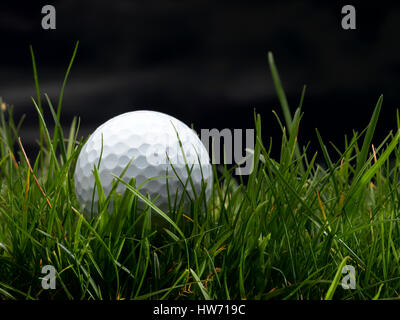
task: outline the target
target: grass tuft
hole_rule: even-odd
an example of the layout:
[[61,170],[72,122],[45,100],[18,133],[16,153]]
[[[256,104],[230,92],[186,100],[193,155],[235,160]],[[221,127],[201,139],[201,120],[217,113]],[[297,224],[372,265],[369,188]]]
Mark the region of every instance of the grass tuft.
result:
[[[194,196],[189,207],[182,206],[182,198],[170,199],[171,213],[164,212],[155,206],[132,180],[128,182],[116,176],[113,191],[108,195],[103,194],[100,179],[95,166],[98,217],[88,217],[81,211],[75,195],[73,176],[76,161],[85,140],[79,139],[80,120],[75,117],[69,129],[64,131],[60,121],[64,91],[78,48],[77,43],[67,69],[56,108],[49,97],[40,92],[37,68],[32,47],[31,51],[37,97],[32,102],[39,119],[39,152],[29,158],[25,151],[19,134],[23,119],[15,121],[12,106],[0,100],[0,299],[8,300],[19,299],[181,299],[185,300],[204,299],[397,299],[400,286],[399,266],[400,176],[400,117],[397,111],[398,128],[392,132],[378,145],[372,143],[383,100],[379,98],[368,126],[360,133],[354,132],[351,137],[344,136],[344,150],[332,145],[334,152],[330,152],[317,129],[318,150],[308,150],[308,144],[301,148],[299,127],[302,120],[305,86],[301,92],[298,109],[291,112],[272,54],[268,53],[268,61],[284,120],[275,112],[282,134],[278,159],[271,156],[272,140],[265,144],[261,136],[262,124],[260,114],[254,113],[256,140],[254,150],[249,150],[254,159],[253,169],[246,183],[235,175],[235,166],[213,167],[214,176],[212,198],[206,203],[204,188]],[[55,266],[57,286],[55,290],[44,290],[41,285],[42,268],[47,265]],[[346,290],[341,287],[342,269],[346,264],[355,268],[356,289]],[[116,194],[117,183],[126,185],[125,194]],[[157,217],[166,223],[161,228],[154,227]],[[44,122],[46,112],[52,116],[53,124]],[[186,186],[193,182],[180,182]],[[192,168],[187,167],[189,176]]]

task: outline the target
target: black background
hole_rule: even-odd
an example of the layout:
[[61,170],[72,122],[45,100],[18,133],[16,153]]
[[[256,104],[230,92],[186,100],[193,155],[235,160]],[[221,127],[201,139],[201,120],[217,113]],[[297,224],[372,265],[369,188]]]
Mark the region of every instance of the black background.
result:
[[[72,1],[23,2],[6,0],[0,2],[0,96],[14,106],[17,117],[27,115],[21,134],[24,142],[33,150],[38,136],[37,119],[30,97],[35,95],[29,45],[33,45],[37,61],[42,91],[49,94],[56,103],[64,75],[76,41],[80,41],[78,52],[67,86],[64,99],[62,122],[67,128],[74,115],[81,118],[81,136],[86,136],[100,124],[119,113],[140,109],[160,110],[174,116],[198,130],[202,128],[253,128],[253,108],[261,114],[264,138],[273,137],[275,153],[280,148],[280,130],[271,110],[281,112],[268,67],[267,53],[272,50],[292,111],[297,106],[303,85],[308,85],[303,107],[304,115],[299,138],[301,143],[311,142],[313,151],[318,147],[315,132],[317,126],[325,141],[332,141],[343,148],[344,134],[350,135],[353,129],[360,131],[366,126],[380,94],[384,95],[383,108],[377,130],[376,145],[391,130],[396,130],[395,111],[400,102],[400,47],[399,43],[400,21],[400,7],[391,2],[331,1],[167,1],[96,1],[92,0]],[[41,9],[44,4],[53,4],[57,11],[57,30],[43,30],[41,26]],[[357,14],[357,30],[343,30],[341,26],[341,8],[346,4],[354,4]]]
[[3,312],[8,309],[15,315],[20,314],[29,308],[30,314],[43,315],[43,310],[50,312],[60,312],[61,309],[63,314],[67,316],[76,317],[77,312],[86,312],[92,316],[108,316],[112,317],[124,315],[131,315],[133,309],[135,316],[141,316],[146,319],[176,319],[180,316],[163,315],[159,316],[152,315],[155,307],[160,307],[160,305],[172,307],[186,307],[189,309],[197,309],[198,306],[211,305],[239,306],[244,305],[245,315],[194,315],[191,313],[185,315],[184,319],[259,319],[261,314],[271,315],[274,314],[279,314],[284,317],[307,317],[311,319],[318,319],[327,312],[334,317],[342,318],[344,314],[350,318],[359,316],[361,312],[367,312],[373,315],[376,311],[384,309],[389,313],[391,308],[395,312],[398,304],[397,301],[341,301],[337,300],[333,301],[311,301],[307,300],[299,301],[289,300],[285,301],[279,300],[258,301],[254,300],[234,300],[228,301],[224,300],[212,301],[186,301],[182,300],[172,301],[140,300],[110,301],[46,301],[42,300],[38,301],[20,301],[5,301],[0,302]]

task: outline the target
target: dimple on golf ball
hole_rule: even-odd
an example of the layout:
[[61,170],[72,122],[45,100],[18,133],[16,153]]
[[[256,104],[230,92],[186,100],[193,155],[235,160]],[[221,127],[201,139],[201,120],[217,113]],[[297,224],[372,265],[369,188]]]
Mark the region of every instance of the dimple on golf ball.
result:
[[[195,195],[199,196],[205,182],[206,183],[205,194],[208,201],[212,190],[212,168],[209,158],[209,154],[194,130],[175,118],[163,113],[144,110],[124,113],[109,120],[97,128],[87,141],[80,152],[77,161],[74,176],[76,195],[86,214],[90,212],[97,213],[98,201],[98,194],[95,186],[94,167],[97,167],[103,190],[106,196],[111,192],[115,176],[120,176],[123,170],[128,167],[122,178],[127,183],[134,178],[141,194],[148,195],[155,205],[165,212],[169,209],[169,203],[180,202],[182,193],[186,203]],[[122,194],[127,188],[120,182],[115,192]],[[189,175],[192,181],[188,181]]]

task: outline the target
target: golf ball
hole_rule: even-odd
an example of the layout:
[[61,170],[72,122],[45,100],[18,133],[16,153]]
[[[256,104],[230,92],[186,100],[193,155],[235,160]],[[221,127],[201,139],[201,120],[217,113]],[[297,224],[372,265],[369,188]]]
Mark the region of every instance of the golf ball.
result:
[[[134,178],[141,194],[150,196],[155,205],[165,212],[169,210],[169,198],[173,205],[176,198],[178,204],[183,194],[183,203],[187,203],[196,196],[200,196],[201,191],[206,182],[205,193],[207,202],[212,190],[212,167],[210,163],[208,152],[195,132],[182,122],[173,117],[163,113],[144,110],[124,113],[109,120],[97,128],[82,148],[78,157],[74,174],[75,189],[77,197],[86,214],[90,212],[97,213],[98,203],[98,194],[95,186],[94,167],[97,167],[103,190],[106,196],[110,193],[116,176],[120,176],[125,168],[128,167],[122,178],[126,183]],[[121,195],[127,188],[120,182],[116,190]],[[143,205],[142,199],[138,202]],[[190,175],[192,182],[188,180]]]

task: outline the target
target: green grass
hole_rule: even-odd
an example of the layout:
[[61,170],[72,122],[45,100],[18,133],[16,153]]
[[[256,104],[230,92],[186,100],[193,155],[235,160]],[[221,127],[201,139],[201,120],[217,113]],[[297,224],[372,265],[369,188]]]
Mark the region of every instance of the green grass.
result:
[[[214,168],[213,194],[208,205],[202,193],[191,203],[190,210],[177,209],[169,215],[170,220],[147,199],[147,208],[140,210],[137,206],[138,198],[146,199],[134,186],[134,181],[127,185],[127,191],[122,195],[100,196],[99,217],[88,220],[81,212],[74,193],[73,172],[76,160],[84,141],[78,138],[79,120],[74,119],[68,131],[61,127],[62,101],[65,85],[77,50],[76,46],[65,77],[55,109],[50,98],[40,93],[39,80],[32,48],[31,50],[37,94],[32,106],[37,113],[40,152],[28,159],[18,134],[23,122],[14,122],[12,107],[0,101],[0,128],[0,299],[372,299],[398,299],[400,285],[399,168],[400,148],[400,120],[397,112],[398,130],[390,133],[379,146],[371,146],[383,98],[379,98],[369,124],[363,132],[344,137],[344,149],[325,145],[318,130],[319,150],[309,150],[298,141],[305,87],[301,93],[299,107],[291,114],[272,54],[268,58],[272,77],[282,109],[284,122],[275,114],[282,130],[279,158],[271,158],[272,141],[262,142],[260,115],[255,114],[256,144],[254,150],[254,168],[246,183],[232,173],[235,168]],[[41,286],[41,267],[52,264],[57,270],[56,290],[43,290]],[[344,290],[340,285],[342,267],[346,264],[354,266],[356,273],[356,290]],[[153,228],[155,216],[165,221],[165,228]],[[45,113],[53,118],[52,124],[45,124]],[[108,215],[107,206],[113,198],[112,214]]]

